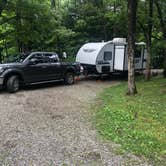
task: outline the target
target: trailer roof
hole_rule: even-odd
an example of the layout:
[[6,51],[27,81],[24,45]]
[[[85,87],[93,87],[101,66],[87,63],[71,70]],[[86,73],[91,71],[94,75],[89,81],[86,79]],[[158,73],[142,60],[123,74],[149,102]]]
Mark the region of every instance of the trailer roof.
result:
[[98,55],[101,50],[105,45],[110,44],[107,42],[99,42],[95,43],[88,43],[83,45],[78,52],[76,57],[76,61],[79,62],[87,64],[87,63],[90,64],[95,65],[96,61],[96,59]]
[[[105,46],[109,44],[121,45],[125,45],[128,44],[124,41],[118,40],[111,40],[113,41],[104,42],[88,43],[84,44],[79,50],[76,57],[76,62],[80,62],[81,63],[95,65],[96,63],[96,59],[100,52]],[[138,45],[145,45],[144,41],[139,43],[135,43]]]

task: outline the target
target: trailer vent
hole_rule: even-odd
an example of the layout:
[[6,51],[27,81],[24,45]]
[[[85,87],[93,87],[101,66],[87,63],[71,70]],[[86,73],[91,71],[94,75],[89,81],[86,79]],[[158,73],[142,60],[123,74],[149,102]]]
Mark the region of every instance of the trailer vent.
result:
[[102,73],[109,73],[110,71],[110,66],[102,66]]

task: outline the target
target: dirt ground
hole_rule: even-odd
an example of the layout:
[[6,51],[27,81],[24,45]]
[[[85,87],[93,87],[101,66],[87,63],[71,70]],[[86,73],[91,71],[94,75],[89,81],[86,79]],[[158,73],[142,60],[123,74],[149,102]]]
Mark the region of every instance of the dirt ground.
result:
[[118,146],[111,143],[102,142],[92,124],[92,115],[90,109],[91,103],[95,102],[96,95],[104,88],[117,84],[119,82],[117,81],[110,80],[100,81],[94,80],[83,80],[72,86],[65,86],[59,83],[52,85],[45,85],[25,88],[15,94],[9,94],[5,92],[0,92],[0,165],[28,166],[32,165],[37,166],[48,166],[52,165],[59,166],[78,166],[82,165],[91,166],[101,166],[106,165],[110,166],[131,165],[148,165],[145,161],[133,155],[123,154],[119,154],[116,149]]

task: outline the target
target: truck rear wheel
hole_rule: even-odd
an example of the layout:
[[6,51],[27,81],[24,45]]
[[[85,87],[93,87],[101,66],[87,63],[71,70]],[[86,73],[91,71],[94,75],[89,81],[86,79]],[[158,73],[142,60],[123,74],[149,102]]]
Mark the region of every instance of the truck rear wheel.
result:
[[70,72],[68,72],[67,74],[66,72],[65,80],[65,84],[70,85],[74,84],[74,73]]
[[19,80],[18,76],[14,75],[12,76],[11,76],[7,79],[6,83],[6,87],[8,92],[11,93],[17,92],[19,89],[20,83],[19,85]]

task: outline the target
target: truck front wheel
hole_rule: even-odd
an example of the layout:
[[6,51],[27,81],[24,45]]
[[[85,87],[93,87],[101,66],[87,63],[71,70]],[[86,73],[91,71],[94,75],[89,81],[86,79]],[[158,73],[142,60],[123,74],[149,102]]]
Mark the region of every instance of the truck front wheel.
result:
[[19,89],[19,80],[18,76],[14,75],[12,76],[11,76],[7,79],[6,83],[6,87],[8,92],[11,93],[17,92]]
[[74,84],[74,73],[70,72],[68,72],[67,74],[66,72],[65,80],[65,84],[70,85]]

